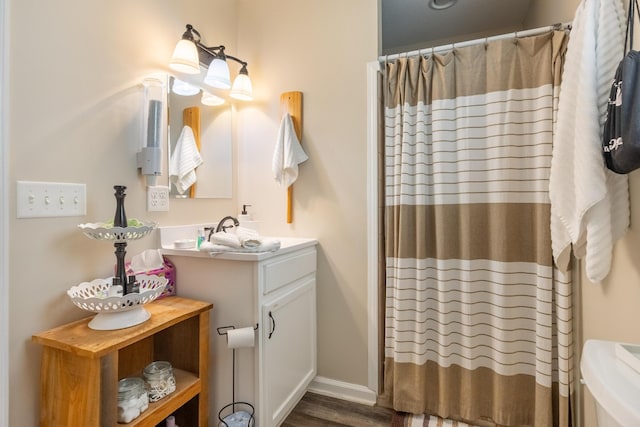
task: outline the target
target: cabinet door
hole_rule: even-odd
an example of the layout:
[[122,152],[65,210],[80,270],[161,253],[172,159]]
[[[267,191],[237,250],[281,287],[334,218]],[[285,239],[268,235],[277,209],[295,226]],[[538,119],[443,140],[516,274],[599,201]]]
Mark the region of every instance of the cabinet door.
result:
[[265,327],[261,336],[261,344],[264,348],[260,372],[260,419],[261,427],[278,426],[297,403],[306,391],[307,387],[316,374],[316,310],[315,277],[311,276],[262,307],[262,323]]

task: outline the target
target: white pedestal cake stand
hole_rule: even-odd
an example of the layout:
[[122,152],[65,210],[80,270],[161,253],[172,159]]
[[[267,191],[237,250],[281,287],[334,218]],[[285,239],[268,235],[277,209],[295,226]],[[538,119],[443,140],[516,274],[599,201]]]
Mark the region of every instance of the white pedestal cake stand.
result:
[[85,282],[73,287],[66,292],[76,306],[84,310],[96,313],[95,317],[87,324],[93,330],[112,330],[130,327],[142,323],[150,318],[150,313],[142,306],[156,299],[162,292],[169,279],[153,275],[137,274],[136,278],[140,286],[140,292],[114,297],[107,297],[113,278],[97,279],[90,282]]
[[[131,293],[121,296],[109,296],[109,289],[113,282],[113,278],[97,279],[90,282],[84,282],[66,291],[73,303],[81,309],[96,313],[95,317],[89,322],[89,328],[97,330],[112,330],[126,328],[142,323],[150,318],[150,313],[142,306],[156,299],[163,291],[168,281],[166,278],[153,275],[137,274],[136,279],[139,285],[139,293]],[[130,240],[136,240],[146,236],[156,227],[156,223],[150,222],[139,222],[137,226],[117,227],[103,223],[92,223],[82,224],[78,226],[87,237],[96,240],[113,242],[116,247],[116,255],[118,259],[118,267],[124,273],[124,261],[126,242]]]

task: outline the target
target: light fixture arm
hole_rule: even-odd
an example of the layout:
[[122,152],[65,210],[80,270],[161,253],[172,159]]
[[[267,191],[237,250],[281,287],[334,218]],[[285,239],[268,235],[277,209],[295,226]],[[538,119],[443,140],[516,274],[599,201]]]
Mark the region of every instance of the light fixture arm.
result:
[[225,53],[225,46],[222,45],[218,46],[211,47],[203,45],[200,41],[194,41],[196,45],[200,52],[204,53],[204,55],[200,57],[200,61],[204,66],[208,66],[211,62],[212,59],[217,58],[224,59],[222,60],[230,59],[238,63],[243,67],[247,67],[248,63],[234,56]]
[[195,44],[198,49],[200,63],[207,68],[214,58],[224,59],[222,60],[230,59],[238,63],[246,70],[248,63],[234,56],[226,54],[224,45],[216,46],[207,46],[202,43],[200,33],[191,25],[187,23],[186,30],[182,35],[182,39],[190,40]]
[[238,63],[245,69],[248,64],[247,62],[243,61],[238,58],[231,55],[225,55],[227,59],[230,59]]

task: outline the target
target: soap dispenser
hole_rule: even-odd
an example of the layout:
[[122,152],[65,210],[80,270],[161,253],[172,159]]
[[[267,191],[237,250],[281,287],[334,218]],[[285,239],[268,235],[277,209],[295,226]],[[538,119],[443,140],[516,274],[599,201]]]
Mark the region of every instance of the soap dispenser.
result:
[[252,220],[251,216],[247,211],[247,207],[251,207],[251,205],[243,204],[242,206],[242,210],[238,218],[239,221],[242,225],[243,221],[245,223]]
[[241,213],[238,216],[238,220],[241,227],[253,230],[259,233],[259,221],[253,220],[253,216],[246,209],[252,205],[247,204],[243,204]]

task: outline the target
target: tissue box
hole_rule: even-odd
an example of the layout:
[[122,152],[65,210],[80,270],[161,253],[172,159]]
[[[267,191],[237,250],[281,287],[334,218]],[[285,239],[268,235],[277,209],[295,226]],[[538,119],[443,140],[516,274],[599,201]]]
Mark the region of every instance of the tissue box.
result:
[[[175,267],[169,259],[163,256],[163,266],[162,268],[146,271],[143,274],[154,275],[167,278],[168,281],[166,285],[164,290],[158,298],[175,295],[176,293],[176,271]],[[125,265],[127,275],[133,274],[129,261]]]

